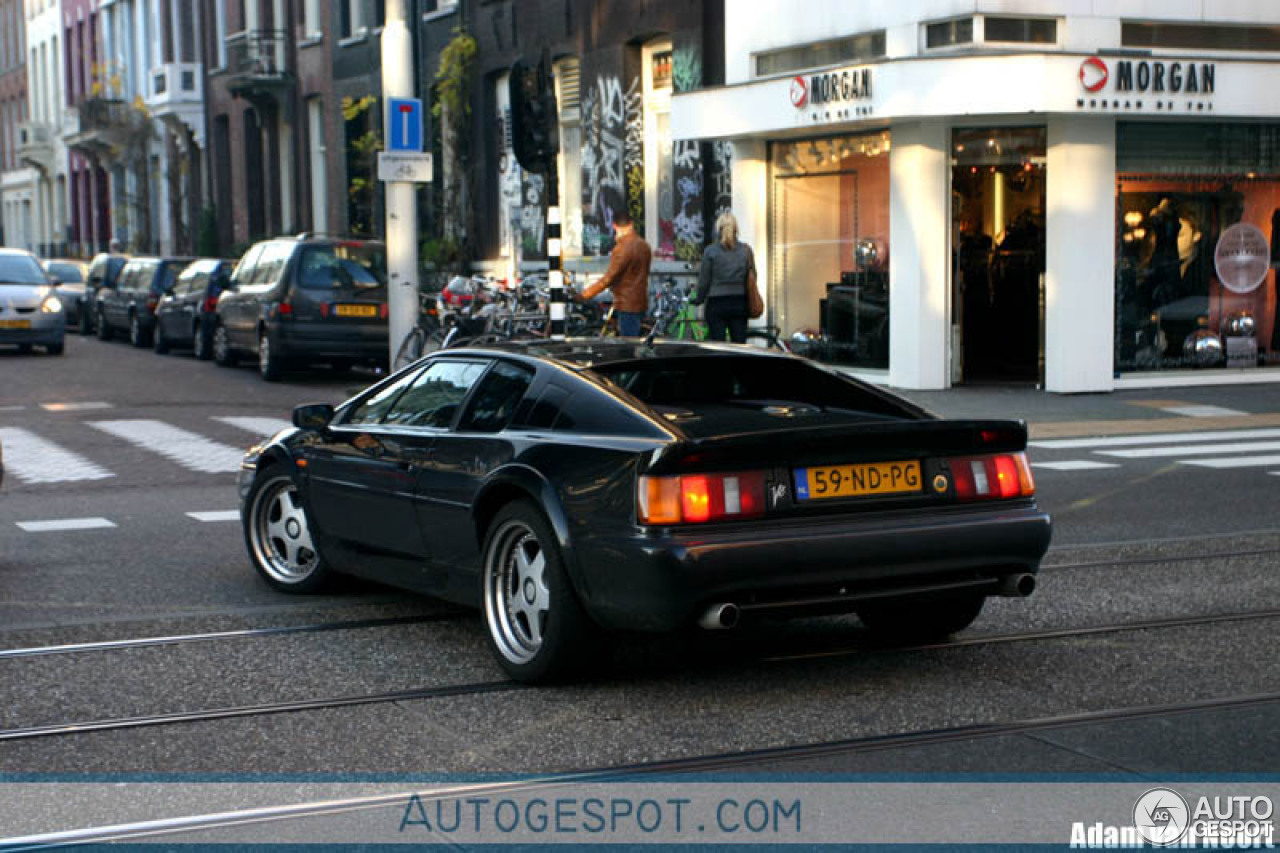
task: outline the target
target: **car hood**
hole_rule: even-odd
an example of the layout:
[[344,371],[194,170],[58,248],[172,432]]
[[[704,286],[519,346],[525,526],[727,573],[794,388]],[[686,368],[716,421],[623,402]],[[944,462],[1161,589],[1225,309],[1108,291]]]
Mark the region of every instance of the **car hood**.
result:
[[44,298],[54,291],[50,285],[0,284],[0,308],[14,309],[39,307]]

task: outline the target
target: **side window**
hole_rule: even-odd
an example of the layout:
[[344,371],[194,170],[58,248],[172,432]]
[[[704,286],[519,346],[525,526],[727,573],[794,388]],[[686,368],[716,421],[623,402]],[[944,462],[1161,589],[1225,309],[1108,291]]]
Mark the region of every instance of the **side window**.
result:
[[383,418],[399,396],[418,376],[420,372],[414,372],[409,374],[366,399],[351,410],[342,422],[343,425],[361,425],[381,423]]
[[140,291],[146,291],[150,289],[157,276],[160,269],[158,265],[147,265],[139,268],[135,273],[129,288]]
[[233,277],[239,286],[252,285],[256,274],[256,266],[263,250],[263,244],[256,244],[250,248],[237,264],[233,272]]
[[284,268],[292,253],[294,245],[289,243],[272,243],[265,248],[259,264],[255,284],[263,289],[270,289],[278,283],[282,275]]
[[435,428],[446,428],[451,424],[467,394],[487,368],[487,363],[446,360],[439,360],[430,365],[394,404],[384,419],[384,423],[405,426],[423,426]]
[[[563,405],[567,400],[570,394],[560,386],[548,383],[539,395],[536,401],[528,410],[524,425],[533,429],[552,429],[561,415]],[[572,424],[566,425],[561,423],[561,428],[570,428]]]
[[532,381],[535,372],[526,367],[505,362],[498,362],[481,383],[459,425],[459,431],[488,432],[499,432],[510,423],[518,405]]
[[117,289],[122,290],[132,290],[138,277],[139,269],[136,265],[131,265],[126,266],[121,272],[117,281]]

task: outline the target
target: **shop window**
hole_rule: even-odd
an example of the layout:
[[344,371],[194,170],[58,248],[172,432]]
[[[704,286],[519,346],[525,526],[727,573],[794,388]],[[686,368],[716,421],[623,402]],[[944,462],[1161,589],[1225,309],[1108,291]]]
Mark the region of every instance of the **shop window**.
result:
[[968,17],[929,24],[925,27],[926,47],[930,49],[947,47],[972,43],[974,38],[973,18]]
[[1135,123],[1117,125],[1116,310],[1115,361],[1117,372],[1280,365],[1280,340],[1275,267],[1280,264],[1280,125],[1213,123]]
[[771,145],[770,259],[772,264],[767,315],[802,353],[824,361],[870,368],[887,368],[889,348],[889,134],[885,132],[867,135],[839,136]]
[[767,76],[840,64],[854,64],[883,58],[886,52],[885,31],[879,30],[843,38],[760,53],[755,56],[755,71],[757,76]]
[[1272,52],[1280,52],[1280,27],[1270,26],[1239,26],[1231,25],[1122,22],[1121,40],[1123,47]]
[[670,109],[672,90],[672,46],[668,40],[647,45],[643,52],[644,132],[642,173],[633,175],[634,166],[629,164],[627,170],[629,186],[642,176],[644,187],[644,214],[643,233],[653,249],[655,259],[671,260],[676,257],[677,190],[672,160],[672,139],[670,125]]

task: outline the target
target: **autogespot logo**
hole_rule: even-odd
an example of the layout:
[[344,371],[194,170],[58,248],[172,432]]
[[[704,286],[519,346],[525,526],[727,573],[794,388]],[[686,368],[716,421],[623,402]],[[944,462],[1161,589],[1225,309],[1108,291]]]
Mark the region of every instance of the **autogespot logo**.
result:
[[1136,802],[1133,815],[1134,826],[1146,841],[1157,846],[1165,846],[1176,844],[1187,832],[1190,811],[1185,799],[1175,791],[1165,788],[1155,788],[1143,794]]
[[1105,62],[1097,57],[1091,57],[1083,61],[1079,71],[1079,79],[1085,90],[1091,93],[1095,93],[1103,89],[1109,79],[1109,69]]
[[792,79],[790,90],[790,96],[793,106],[798,109],[803,107],[807,104],[808,98],[808,87],[806,82],[801,76],[797,76]]

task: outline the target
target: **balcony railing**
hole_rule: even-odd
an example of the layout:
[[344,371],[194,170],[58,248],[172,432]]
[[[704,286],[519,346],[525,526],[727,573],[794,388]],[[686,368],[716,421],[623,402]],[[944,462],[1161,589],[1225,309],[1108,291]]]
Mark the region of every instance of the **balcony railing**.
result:
[[227,37],[227,66],[238,88],[268,87],[287,83],[292,79],[288,65],[287,35],[284,31],[254,30],[235,34]]
[[139,117],[132,105],[122,100],[99,97],[90,97],[81,102],[79,109],[80,132],[104,132],[117,131],[130,128],[138,122]]

